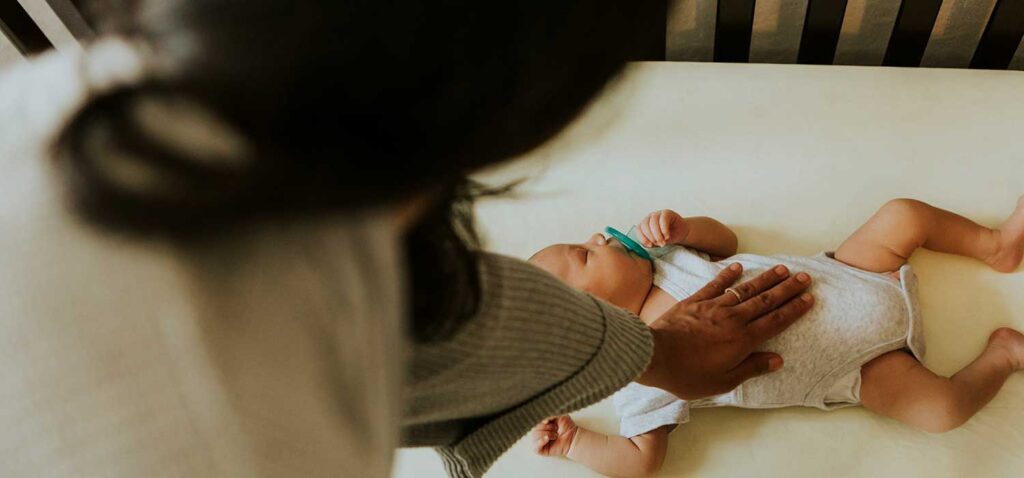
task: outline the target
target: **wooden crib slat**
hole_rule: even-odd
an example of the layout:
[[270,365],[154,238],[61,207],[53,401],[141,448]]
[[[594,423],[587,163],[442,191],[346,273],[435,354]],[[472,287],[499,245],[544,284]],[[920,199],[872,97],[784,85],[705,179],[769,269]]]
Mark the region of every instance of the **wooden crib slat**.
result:
[[1007,68],[1013,70],[1024,70],[1024,41],[1023,39],[1020,45],[1019,45],[1015,54],[1013,58]]
[[756,0],[755,5],[749,61],[753,63],[796,63],[800,48],[800,44],[805,22],[809,0]]
[[832,64],[844,18],[848,0],[812,0],[808,6],[799,53],[798,64]]
[[671,61],[699,61],[708,62],[713,61],[714,50],[715,25],[717,13],[717,0],[670,0],[667,34],[666,58]]
[[46,0],[47,3],[71,34],[76,38],[80,40],[88,39],[94,36],[94,31],[85,19],[79,8],[78,2],[70,0]]
[[882,64],[900,8],[901,0],[849,0],[834,58],[834,64],[851,65],[878,66]]
[[714,62],[748,62],[755,4],[754,0],[719,0],[715,36]]
[[889,44],[883,64],[887,66],[906,66],[915,67],[919,66],[933,29],[939,11],[943,0],[903,0],[901,7]]
[[0,30],[22,54],[29,54],[36,53],[54,47],[49,40],[23,8],[17,0],[0,0]]
[[926,49],[919,66],[926,67],[965,68],[969,65],[998,0],[976,0],[964,1],[945,1],[940,9]]
[[971,61],[969,68],[1005,69],[1009,66],[1019,45],[1024,37],[1024,1],[1018,0],[1000,0],[997,4]]

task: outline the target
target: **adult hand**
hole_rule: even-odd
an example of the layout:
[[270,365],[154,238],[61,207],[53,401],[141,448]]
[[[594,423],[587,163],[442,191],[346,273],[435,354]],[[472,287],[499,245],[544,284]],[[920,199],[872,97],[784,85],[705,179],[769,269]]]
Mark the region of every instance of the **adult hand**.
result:
[[728,392],[746,380],[782,368],[782,356],[766,352],[753,353],[754,349],[784,330],[813,306],[813,296],[803,292],[810,286],[810,278],[805,272],[790,276],[788,269],[781,265],[733,288],[736,293],[725,290],[740,277],[743,268],[735,262],[694,295],[678,303],[650,325],[654,341],[654,352],[650,363],[638,383],[663,389],[683,399],[696,399]]

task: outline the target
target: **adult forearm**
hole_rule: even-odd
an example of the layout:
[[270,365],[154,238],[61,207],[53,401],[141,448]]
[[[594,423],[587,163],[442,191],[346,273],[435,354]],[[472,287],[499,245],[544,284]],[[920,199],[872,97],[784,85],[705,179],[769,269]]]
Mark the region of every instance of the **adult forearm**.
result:
[[[479,312],[449,341],[417,345],[411,360],[404,419],[404,446],[447,446],[439,450],[451,466],[481,475],[490,463],[545,417],[564,414],[600,401],[635,379],[647,364],[651,354],[650,330],[632,314],[568,287],[552,275],[524,261],[482,253],[480,272],[484,297]],[[467,429],[467,418],[493,416],[491,420],[474,422],[474,429]]]
[[[573,391],[568,396],[600,400],[632,380],[645,365],[650,353],[649,332],[643,324],[623,310],[599,301],[567,286],[549,274],[528,263],[498,256],[484,255],[480,267],[484,299],[478,313],[451,340],[417,345],[410,368],[408,420],[421,423],[488,415],[515,408],[560,385],[572,386]],[[588,382],[579,384],[574,378],[596,365]]]

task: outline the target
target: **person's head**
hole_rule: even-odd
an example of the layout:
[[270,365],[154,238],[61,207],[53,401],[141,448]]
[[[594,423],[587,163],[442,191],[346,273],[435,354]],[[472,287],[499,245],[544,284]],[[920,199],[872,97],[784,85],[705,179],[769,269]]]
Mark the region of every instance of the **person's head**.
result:
[[[72,120],[57,142],[56,155],[77,203],[94,220],[122,229],[176,233],[283,215],[330,214],[403,201],[430,188],[448,188],[474,170],[527,152],[554,136],[618,73],[637,46],[653,34],[649,25],[642,25],[644,7],[616,0],[527,0],[500,5],[472,0],[104,0],[108,8],[93,14],[108,30],[144,46],[149,67],[142,81],[91,100]],[[242,157],[208,158],[192,144],[180,124],[196,124],[199,129],[237,132],[244,141]],[[147,172],[143,185],[124,181],[115,167]]]
[[653,271],[651,262],[628,250],[618,241],[612,238],[606,238],[601,234],[594,234],[585,242],[578,244],[557,244],[546,247],[532,256],[530,262],[558,277],[574,288],[587,292],[610,303],[638,313],[652,285]]
[[[285,218],[340,214],[407,201],[430,190],[438,200],[417,227],[406,236],[415,299],[413,329],[416,338],[437,335],[423,330],[453,330],[429,324],[475,314],[478,292],[472,234],[459,234],[470,221],[464,177],[478,168],[512,158],[540,145],[563,129],[633,56],[638,45],[649,45],[659,28],[645,23],[650,5],[616,0],[529,0],[498,4],[476,0],[96,0],[92,17],[101,23],[100,32],[118,34],[144,47],[149,65],[143,80],[88,100],[57,137],[53,154],[76,209],[94,224],[129,233],[202,238],[238,224]],[[209,136],[221,131],[233,147],[211,148],[208,139],[196,144],[194,131],[181,131],[186,124]]]

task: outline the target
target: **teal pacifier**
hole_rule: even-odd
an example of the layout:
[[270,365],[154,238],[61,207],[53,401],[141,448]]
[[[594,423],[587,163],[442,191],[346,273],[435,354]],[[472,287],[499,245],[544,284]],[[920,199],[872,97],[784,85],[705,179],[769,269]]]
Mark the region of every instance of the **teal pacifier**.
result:
[[609,234],[621,243],[625,247],[639,256],[650,261],[652,259],[648,252],[638,243],[626,235],[615,229],[609,226],[605,228],[605,232]]

